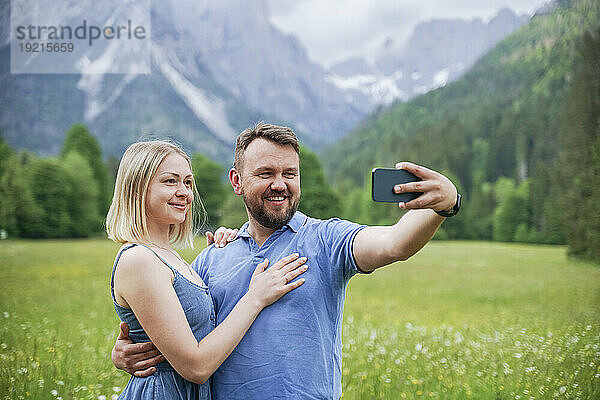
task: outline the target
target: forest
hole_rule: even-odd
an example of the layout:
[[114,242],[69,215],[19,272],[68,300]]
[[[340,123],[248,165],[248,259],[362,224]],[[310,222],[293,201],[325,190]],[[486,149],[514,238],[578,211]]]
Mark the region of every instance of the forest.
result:
[[[60,155],[56,157],[39,157],[28,151],[15,152],[4,140],[0,140],[0,228],[10,237],[37,238],[76,238],[102,235],[105,217],[111,202],[118,162],[113,156],[105,162],[98,141],[83,124],[75,124],[66,132]],[[242,199],[234,194],[225,176],[228,171],[222,165],[197,152],[191,157],[194,176],[203,207],[201,218],[203,225],[198,227],[199,233],[224,225],[232,227],[240,227],[247,219]],[[301,159],[302,195],[299,209],[316,218],[326,218],[341,214],[340,198],[327,182],[317,155],[301,145],[300,154]]]

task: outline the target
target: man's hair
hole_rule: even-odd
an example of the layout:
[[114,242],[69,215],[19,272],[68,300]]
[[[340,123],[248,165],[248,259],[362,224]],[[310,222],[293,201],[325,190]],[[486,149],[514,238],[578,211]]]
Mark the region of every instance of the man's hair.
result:
[[298,154],[299,152],[299,145],[296,135],[291,128],[264,123],[262,120],[252,128],[247,128],[237,137],[236,144],[234,162],[234,168],[239,171],[241,171],[244,153],[251,142],[258,138],[263,138],[279,145],[291,145]]
[[[132,242],[143,242],[150,241],[147,223],[146,208],[147,191],[152,177],[165,157],[173,153],[179,154],[186,159],[191,168],[190,158],[178,146],[171,142],[163,140],[137,142],[129,146],[123,155],[118,168],[114,193],[111,205],[106,218],[106,229],[109,239],[119,243]],[[194,201],[187,213],[183,223],[171,225],[169,231],[169,240],[176,245],[193,246],[194,227],[198,211],[203,209],[194,180],[192,180],[192,188],[194,195]]]

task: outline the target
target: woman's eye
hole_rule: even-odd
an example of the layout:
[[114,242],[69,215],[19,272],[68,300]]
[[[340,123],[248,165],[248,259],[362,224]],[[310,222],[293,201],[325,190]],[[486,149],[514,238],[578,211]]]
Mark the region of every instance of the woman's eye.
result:
[[186,180],[185,183],[185,185],[191,187],[192,185],[192,181],[190,180]]
[[174,184],[176,183],[175,179],[169,178],[171,179],[167,179],[165,182],[170,184]]

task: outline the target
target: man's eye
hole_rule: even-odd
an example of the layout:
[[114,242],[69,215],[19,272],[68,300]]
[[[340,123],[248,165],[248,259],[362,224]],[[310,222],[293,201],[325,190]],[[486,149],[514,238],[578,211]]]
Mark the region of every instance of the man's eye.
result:
[[270,173],[264,172],[265,173],[261,173],[258,175],[262,178],[268,178],[270,175]]
[[298,175],[294,173],[287,173],[283,175],[285,176],[285,177],[289,179],[292,179],[296,177]]

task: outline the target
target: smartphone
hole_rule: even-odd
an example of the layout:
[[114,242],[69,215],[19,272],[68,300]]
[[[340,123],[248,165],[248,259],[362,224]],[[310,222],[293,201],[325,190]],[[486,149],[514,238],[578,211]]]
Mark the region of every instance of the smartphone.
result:
[[410,182],[421,181],[417,176],[405,170],[390,168],[376,168],[372,170],[372,200],[378,202],[408,202],[420,196],[423,192],[409,192],[397,194],[393,191],[394,186],[398,184],[402,184]]

